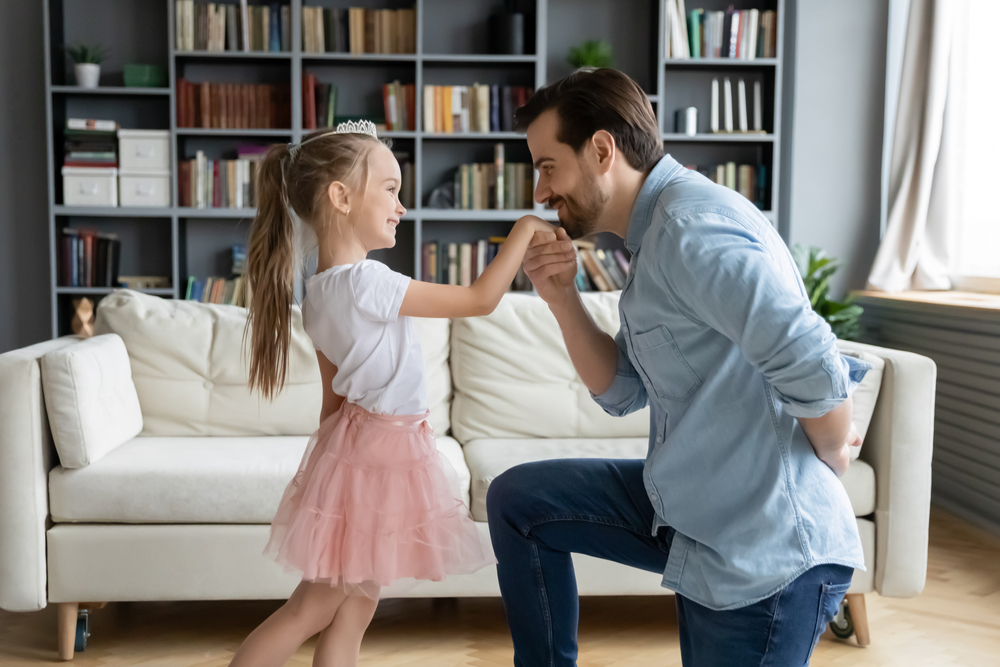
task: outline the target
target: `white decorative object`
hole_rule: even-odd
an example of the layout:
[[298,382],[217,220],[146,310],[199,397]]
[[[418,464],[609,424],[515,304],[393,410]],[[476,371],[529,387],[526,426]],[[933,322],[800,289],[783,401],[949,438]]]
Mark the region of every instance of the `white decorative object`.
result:
[[128,172],[122,171],[119,176],[120,206],[169,207],[171,202],[170,189],[170,172],[166,170],[138,170]]
[[123,174],[136,171],[151,170],[170,170],[170,149],[169,130],[148,130],[118,129],[119,149],[119,167]]
[[100,65],[91,63],[79,63],[74,65],[74,69],[77,83],[79,87],[90,89],[97,88],[99,84],[100,72]]
[[686,111],[685,130],[685,134],[689,136],[695,136],[697,133],[697,107],[688,107]]
[[719,132],[719,80],[713,77],[711,89],[711,121],[710,128],[713,133]]
[[77,344],[48,352],[41,359],[42,381],[50,428],[61,465],[65,468],[83,468],[134,437],[142,430],[143,419],[135,386],[132,379],[130,360],[123,341],[117,334],[97,336]]
[[733,116],[732,89],[730,79],[727,77],[724,78],[724,115],[725,131],[730,133],[733,132]]
[[63,178],[63,204],[69,206],[105,206],[114,207],[118,206],[117,182],[118,170],[112,167],[62,167],[61,171]]
[[347,121],[337,124],[336,133],[362,133],[367,134],[377,138],[376,127],[372,121],[366,120],[362,120],[357,122],[353,121]]
[[754,131],[761,132],[763,131],[762,118],[762,104],[761,81],[754,81],[754,89],[753,109],[754,119],[753,121]]
[[739,131],[744,133],[748,131],[747,103],[746,100],[746,88],[744,79],[740,78],[738,81],[738,101],[739,123]]

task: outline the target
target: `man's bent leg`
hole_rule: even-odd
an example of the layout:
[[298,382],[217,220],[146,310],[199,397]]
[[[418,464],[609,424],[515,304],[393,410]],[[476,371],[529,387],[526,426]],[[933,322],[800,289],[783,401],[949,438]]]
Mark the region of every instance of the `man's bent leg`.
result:
[[714,611],[681,596],[676,595],[683,665],[702,667],[728,667],[734,665],[751,665],[763,667],[798,667],[808,665],[810,656],[820,635],[835,614],[849,586],[853,572],[852,568],[838,565],[820,565],[805,572],[776,594],[746,607],[725,611]]
[[516,667],[561,667],[575,665],[577,654],[578,594],[570,553],[581,553],[660,573],[665,569],[670,540],[663,530],[659,536],[650,535],[655,515],[642,482],[643,460],[571,459],[523,464],[510,469],[492,482],[486,502],[492,540],[498,561],[498,577],[513,640]]

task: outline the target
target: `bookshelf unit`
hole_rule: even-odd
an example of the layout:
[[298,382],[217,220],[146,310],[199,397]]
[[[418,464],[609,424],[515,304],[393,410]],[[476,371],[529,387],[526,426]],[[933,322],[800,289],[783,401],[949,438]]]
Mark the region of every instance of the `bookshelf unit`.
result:
[[[69,334],[73,297],[107,295],[111,288],[74,288],[58,286],[58,243],[63,227],[83,227],[118,233],[122,242],[121,275],[169,275],[171,287],[144,291],[166,297],[184,298],[188,275],[199,277],[226,275],[224,253],[232,244],[246,242],[255,209],[178,207],[178,161],[192,158],[198,149],[213,159],[234,157],[237,145],[300,141],[309,131],[303,130],[302,77],[308,72],[339,87],[337,115],[381,113],[381,85],[395,79],[416,85],[416,130],[380,133],[408,155],[414,169],[415,206],[407,211],[398,229],[396,247],[372,255],[399,271],[419,278],[423,242],[464,242],[507,233],[516,219],[529,212],[555,222],[556,213],[536,203],[526,210],[468,210],[427,208],[429,194],[464,162],[493,162],[493,144],[504,143],[507,162],[531,162],[524,136],[513,132],[441,134],[423,132],[423,85],[468,85],[478,83],[540,87],[571,72],[565,61],[569,48],[589,39],[605,39],[613,45],[617,66],[644,87],[656,114],[666,151],[684,164],[714,164],[729,161],[765,164],[769,172],[765,214],[777,227],[785,0],[686,0],[687,8],[777,10],[777,57],[752,60],[708,59],[677,60],[664,57],[666,0],[520,0],[517,9],[525,14],[525,55],[487,55],[486,16],[501,9],[498,0],[281,0],[291,10],[290,52],[176,51],[174,0],[42,0],[44,8],[52,336]],[[63,129],[67,117],[114,119],[124,128],[170,131],[172,205],[158,208],[65,206],[62,202]],[[177,80],[182,77],[192,81],[289,84],[291,96],[291,127],[282,129],[233,129],[177,127]],[[302,47],[302,6],[416,9],[416,54],[306,53]],[[709,134],[710,80],[746,78],[749,93],[754,81],[762,81],[764,135]],[[101,88],[86,90],[73,85],[72,66],[63,47],[80,43],[105,45],[110,55],[102,65]],[[125,88],[121,82],[124,63],[161,64],[168,72],[167,88]],[[689,136],[673,132],[674,110],[698,106],[698,134]],[[620,247],[620,240],[604,235],[598,245]],[[303,296],[301,275],[296,283],[296,298]]]

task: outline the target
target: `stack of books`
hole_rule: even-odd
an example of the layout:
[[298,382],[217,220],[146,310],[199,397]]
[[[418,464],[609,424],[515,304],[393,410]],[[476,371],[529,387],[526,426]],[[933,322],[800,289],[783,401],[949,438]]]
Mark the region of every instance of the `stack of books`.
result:
[[[426,282],[464,286],[470,286],[482,273],[495,257],[501,245],[506,241],[506,237],[491,237],[476,242],[456,243],[439,243],[435,241],[425,242],[422,246],[421,280]],[[531,291],[533,287],[521,268],[518,272],[510,289],[517,291]]]
[[575,240],[574,245],[577,249],[578,268],[576,280],[577,286],[580,291],[611,291],[623,289],[628,273],[629,260],[621,249],[614,250],[597,248],[593,242],[582,240]]
[[199,128],[231,128],[235,129],[256,128],[277,128],[286,129],[291,127],[290,86],[266,84],[193,83],[182,78],[177,80],[177,117],[178,127]]
[[767,168],[764,164],[750,165],[744,164],[738,165],[734,162],[728,162],[724,164],[710,166],[684,165],[689,169],[696,171],[700,173],[716,183],[737,191],[753,203],[758,208],[763,210],[765,206],[767,187]]
[[269,147],[252,145],[238,147],[237,159],[218,160],[208,159],[203,151],[197,151],[195,159],[179,161],[178,183],[180,206],[198,208],[252,208],[257,206],[255,188],[257,166]]
[[62,228],[59,243],[59,255],[58,278],[60,287],[117,287],[121,248],[121,242],[116,234],[98,232],[94,230],[69,228]]
[[208,277],[203,281],[189,276],[185,299],[199,302],[246,307],[249,300],[249,288],[244,276],[246,265],[246,248],[241,245],[233,245],[232,250],[232,266],[230,278],[214,277]]
[[505,158],[505,144],[497,143],[494,147],[494,163],[484,163],[462,164],[456,168],[454,176],[454,208],[465,210],[520,210],[531,207],[533,188],[532,165],[528,163],[506,163]]
[[343,8],[302,7],[302,50],[307,53],[349,53],[353,54],[376,53],[416,53],[416,12],[414,8],[394,10],[385,9]]
[[777,39],[777,21],[776,12],[772,10],[761,11],[757,9],[735,10],[731,4],[727,11],[716,11],[697,9],[686,12],[684,0],[667,0],[665,19],[665,57],[676,59],[703,58],[724,58],[748,60],[776,57]]
[[318,82],[314,74],[303,74],[302,90],[303,129],[310,130],[335,127],[336,119],[336,107],[338,90],[337,86],[331,84]]
[[291,8],[288,4],[250,5],[247,0],[239,0],[239,4],[209,3],[195,4],[194,0],[175,0],[176,50],[180,52],[199,51],[290,51]]
[[109,167],[113,168],[118,166],[118,144],[117,137],[118,123],[112,120],[99,120],[70,118],[66,122],[64,134],[64,167]]
[[534,92],[530,87],[489,85],[475,83],[471,86],[424,86],[423,115],[424,133],[452,133],[513,131],[514,111],[525,103]]

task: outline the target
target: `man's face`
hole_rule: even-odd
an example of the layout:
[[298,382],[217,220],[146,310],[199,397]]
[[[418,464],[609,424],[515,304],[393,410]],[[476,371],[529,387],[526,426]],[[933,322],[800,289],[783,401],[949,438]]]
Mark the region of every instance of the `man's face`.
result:
[[604,189],[596,173],[596,157],[586,143],[578,156],[569,146],[557,140],[559,118],[556,109],[549,109],[541,114],[527,129],[527,140],[534,164],[539,173],[538,181],[534,193],[535,201],[548,204],[557,209],[560,222],[571,238],[576,239],[594,232],[610,196]]

